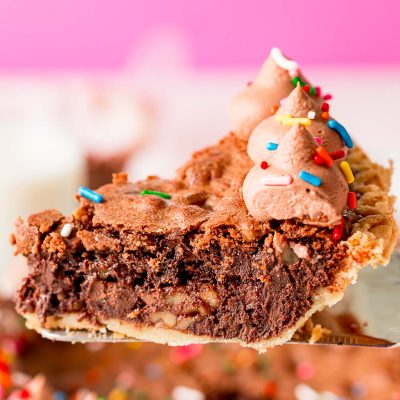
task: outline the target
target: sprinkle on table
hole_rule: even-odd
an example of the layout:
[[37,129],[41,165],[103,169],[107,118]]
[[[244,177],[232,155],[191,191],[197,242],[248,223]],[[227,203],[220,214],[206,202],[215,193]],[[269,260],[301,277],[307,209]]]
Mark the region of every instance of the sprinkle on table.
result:
[[60,232],[60,234],[61,236],[66,238],[69,237],[72,231],[73,227],[73,225],[69,223],[65,223]]
[[82,186],[80,187],[79,188],[79,194],[83,197],[88,199],[96,203],[101,203],[103,200],[103,196],[100,194],[86,187]]
[[357,200],[356,193],[354,192],[349,192],[348,195],[348,199],[347,204],[350,209],[354,210],[356,208],[357,204]]
[[319,146],[316,148],[316,152],[323,160],[325,165],[330,168],[333,164],[333,160],[325,148],[321,146]]
[[354,182],[354,176],[350,166],[348,162],[347,161],[343,161],[340,163],[340,167],[345,177],[348,184],[350,184]]
[[341,240],[342,236],[343,236],[344,226],[344,217],[342,217],[341,222],[340,224],[335,226],[333,230],[332,236],[333,240],[337,241]]
[[286,186],[290,185],[293,181],[293,177],[290,175],[285,175],[281,176],[266,176],[261,178],[261,183],[266,186]]
[[342,125],[338,122],[336,120],[330,119],[327,123],[328,127],[336,131],[341,137],[348,148],[352,148],[353,147],[353,143],[351,138],[349,134],[343,125]]
[[266,149],[270,151],[274,151],[278,148],[278,144],[274,142],[268,142],[266,146]]
[[299,177],[306,182],[311,184],[314,186],[320,186],[322,182],[321,178],[308,172],[304,170],[303,170],[299,172]]
[[312,121],[308,118],[283,118],[281,121],[282,125],[287,126],[293,126],[297,124],[299,124],[303,126],[310,126]]
[[331,152],[330,155],[333,160],[337,160],[345,157],[346,154],[345,153],[343,150],[336,150],[338,151]]
[[162,192],[151,190],[146,190],[148,189],[144,190],[140,193],[142,196],[145,195],[155,195],[160,197],[164,199],[171,199],[171,195]]
[[332,95],[331,94],[327,94],[323,96],[323,100],[331,100],[332,99]]

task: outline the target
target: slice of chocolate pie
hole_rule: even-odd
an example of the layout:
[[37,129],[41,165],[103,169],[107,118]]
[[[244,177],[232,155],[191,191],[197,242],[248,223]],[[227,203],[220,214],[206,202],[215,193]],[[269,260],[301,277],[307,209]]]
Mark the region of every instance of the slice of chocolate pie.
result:
[[28,326],[39,331],[43,328],[113,332],[137,339],[174,345],[218,341],[233,341],[262,350],[289,340],[313,313],[340,300],[347,285],[356,280],[359,269],[366,265],[387,264],[398,233],[393,218],[393,198],[388,195],[391,171],[371,162],[359,147],[355,147],[343,126],[329,116],[329,108],[317,89],[305,83],[294,62],[286,59],[276,49],[264,65],[257,79],[235,99],[231,110],[234,130],[215,145],[198,152],[179,170],[174,181],[152,177],[132,184],[125,173],[114,174],[112,183],[101,187],[95,192],[83,190],[79,196],[80,206],[72,216],[65,217],[58,211],[50,210],[30,216],[27,221],[17,220],[12,240],[17,252],[27,257],[30,270],[17,295],[17,309],[27,320]]

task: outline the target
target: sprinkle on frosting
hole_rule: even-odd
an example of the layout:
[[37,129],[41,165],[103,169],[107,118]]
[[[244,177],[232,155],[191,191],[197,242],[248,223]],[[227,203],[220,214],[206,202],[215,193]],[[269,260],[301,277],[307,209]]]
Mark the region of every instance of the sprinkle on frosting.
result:
[[350,166],[348,162],[347,161],[343,161],[340,163],[340,167],[346,179],[348,184],[350,184],[354,182],[354,176]]
[[155,195],[160,197],[164,199],[171,199],[171,196],[168,194],[162,192],[151,190],[144,190],[140,193],[143,197],[143,195]]
[[282,123],[283,119],[294,118],[293,115],[289,114],[281,114],[276,116],[276,121]]
[[[321,101],[308,95],[306,92],[302,91],[299,85],[288,95],[285,103],[278,110],[275,115],[265,119],[254,130],[250,136],[248,142],[248,153],[252,160],[256,162],[261,159],[268,161],[274,152],[270,152],[265,155],[265,146],[269,141],[279,144],[285,134],[290,130],[291,126],[284,126],[282,121],[287,118],[301,118],[301,120],[292,120],[285,124],[292,125],[290,123],[306,121],[308,131],[315,137],[320,138],[321,142],[326,150],[330,153],[340,149],[348,151],[342,139],[336,132],[329,128],[325,121],[320,117]],[[315,119],[306,118],[310,112],[315,113]]]
[[349,192],[348,195],[348,199],[347,206],[352,210],[356,208],[357,204],[357,200],[356,193],[354,192]]
[[299,177],[306,182],[311,184],[315,186],[320,186],[322,183],[322,179],[317,176],[310,173],[304,170],[303,170],[299,172]]
[[319,145],[316,149],[316,153],[321,157],[325,165],[330,168],[333,164],[333,160],[329,154],[324,147],[320,146]]
[[335,120],[331,119],[327,123],[328,126],[339,134],[348,148],[352,148],[353,147],[353,143],[351,138],[344,126]]
[[[245,179],[243,186],[243,197],[250,214],[257,220],[266,221],[272,219],[286,219],[297,218],[312,224],[331,226],[339,224],[344,210],[347,204],[348,186],[339,165],[332,163],[331,168],[326,168],[325,164],[319,166],[314,162],[317,146],[313,137],[305,126],[296,124],[282,137],[278,148],[268,159],[269,168],[264,170],[256,166],[251,169]],[[277,130],[281,125],[274,121]],[[260,157],[257,162],[265,161]]]
[[316,114],[315,111],[309,111],[307,114],[307,118],[311,119],[311,120],[315,119]]
[[251,85],[244,88],[233,100],[230,107],[229,112],[233,132],[241,138],[246,139],[258,124],[266,118],[273,115],[272,108],[280,103],[281,100],[289,95],[293,88],[290,74],[288,70],[278,65],[271,54],[264,63],[258,75]]
[[293,126],[297,124],[304,125],[302,126],[307,126],[311,125],[311,120],[308,118],[283,118],[281,121],[282,125],[287,126]]
[[80,187],[79,188],[79,194],[83,197],[88,199],[96,203],[101,203],[103,200],[103,196],[100,194],[86,187],[82,186]]
[[293,181],[293,177],[290,175],[284,175],[282,176],[266,176],[261,178],[261,182],[263,185],[270,186],[286,186],[290,185]]
[[272,58],[278,66],[288,71],[297,71],[299,67],[297,62],[286,57],[285,57],[280,49],[276,47],[275,47],[271,49],[271,56]]
[[320,166],[324,165],[324,160],[320,155],[316,153],[317,154],[315,154],[313,159],[316,164]]
[[266,161],[261,161],[260,166],[262,169],[267,169],[269,165],[268,164]]
[[278,144],[273,142],[268,142],[266,146],[266,149],[270,151],[274,151],[278,148]]
[[329,112],[330,108],[329,104],[325,102],[321,105],[321,110],[327,112]]
[[321,137],[317,136],[315,136],[314,139],[317,145],[320,146],[322,145],[322,141]]
[[336,226],[335,226],[333,231],[332,238],[336,241],[342,240],[341,239],[343,235],[344,227],[344,219],[342,216],[340,224],[339,224]]
[[273,106],[272,105],[270,112],[271,110],[271,115],[274,115],[277,111],[279,108],[279,106],[275,106],[277,105]]
[[293,86],[295,86],[296,87],[299,83],[301,87],[302,87],[306,85],[304,81],[298,76],[292,78],[292,82]]
[[324,112],[321,113],[321,117],[324,119],[329,119],[330,117],[330,116],[329,112],[324,111]]
[[346,153],[342,150],[336,150],[338,151],[331,152],[330,155],[333,160],[336,160],[344,158],[346,155]]

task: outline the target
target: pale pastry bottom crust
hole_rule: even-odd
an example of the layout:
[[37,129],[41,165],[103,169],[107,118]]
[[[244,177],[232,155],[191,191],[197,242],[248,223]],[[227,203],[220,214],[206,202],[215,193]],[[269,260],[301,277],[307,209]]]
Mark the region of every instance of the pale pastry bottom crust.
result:
[[79,314],[74,313],[55,315],[47,317],[43,326],[35,313],[28,313],[23,315],[26,319],[26,325],[29,329],[33,329],[40,333],[44,329],[54,330],[59,329],[69,331],[74,331],[78,330],[90,333],[101,333],[110,332],[115,334],[116,339],[121,337],[128,338],[145,342],[151,342],[173,346],[181,346],[193,344],[203,344],[216,342],[223,343],[239,343],[241,346],[253,348],[261,353],[272,347],[283,344],[291,339],[294,333],[305,324],[305,323],[315,312],[319,311],[326,306],[330,306],[341,300],[343,293],[337,293],[329,296],[322,294],[325,298],[316,299],[314,305],[294,326],[287,330],[282,335],[265,340],[247,343],[239,339],[233,339],[215,338],[208,336],[200,336],[160,326],[145,326],[116,319],[100,320],[98,326],[85,319],[83,320],[79,318]]
[[199,343],[222,342],[239,342],[242,346],[254,348],[261,352],[274,346],[282,344],[291,339],[294,333],[316,312],[333,305],[342,299],[346,286],[356,281],[359,271],[363,266],[370,265],[374,266],[387,264],[396,242],[397,236],[397,229],[393,216],[394,197],[388,195],[392,168],[385,168],[372,162],[360,148],[356,147],[350,151],[347,159],[353,170],[355,180],[350,189],[360,194],[356,211],[362,218],[353,225],[351,235],[344,243],[348,249],[347,266],[337,275],[333,284],[318,291],[314,297],[314,304],[302,318],[292,327],[288,329],[278,336],[267,339],[249,343],[236,339],[215,338],[207,336],[199,336],[160,326],[143,326],[123,320],[112,319],[100,321],[98,325],[93,324],[86,320],[79,319],[78,314],[64,314],[49,316],[43,326],[39,320],[36,314],[30,313],[24,315],[28,327],[40,332],[43,328],[47,329],[84,330],[90,332],[102,332],[106,331],[138,340],[166,344],[173,346]]

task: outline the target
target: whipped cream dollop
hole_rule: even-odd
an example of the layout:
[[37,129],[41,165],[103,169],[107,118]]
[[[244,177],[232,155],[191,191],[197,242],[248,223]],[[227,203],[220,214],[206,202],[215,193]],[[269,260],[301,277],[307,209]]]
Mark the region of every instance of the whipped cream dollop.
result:
[[243,139],[247,139],[255,127],[263,120],[273,114],[271,109],[279,105],[281,100],[290,94],[293,88],[293,86],[290,67],[291,68],[298,64],[289,62],[293,60],[283,59],[290,63],[286,64],[282,63],[282,59],[278,58],[276,49],[273,50],[263,65],[258,75],[254,81],[248,84],[246,88],[234,98],[231,104],[229,112],[233,132]]
[[349,191],[347,182],[337,163],[335,163],[329,167],[316,164],[313,160],[318,145],[313,136],[304,125],[296,124],[282,137],[278,147],[269,158],[268,163],[259,158],[246,177],[243,186],[243,197],[249,212],[256,220],[265,221],[273,219],[281,220],[295,218],[311,224],[329,226],[340,224],[347,201],[347,196]]
[[333,152],[339,150],[343,150],[347,155],[347,149],[339,135],[333,130],[328,127],[327,120],[323,118],[321,108],[322,102],[319,97],[311,96],[303,90],[299,83],[291,92],[282,105],[275,114],[261,121],[253,131],[249,138],[248,145],[248,154],[253,161],[257,161],[261,158],[267,160],[274,155],[273,151],[265,152],[266,143],[274,143],[279,144],[284,135],[290,130],[291,126],[284,125],[281,121],[284,116],[291,116],[295,118],[309,119],[308,116],[311,111],[314,118],[308,122],[307,130],[315,139],[318,144],[323,146],[329,152]]

